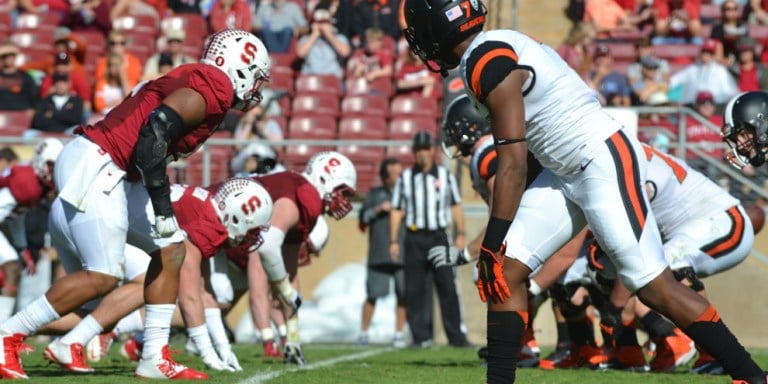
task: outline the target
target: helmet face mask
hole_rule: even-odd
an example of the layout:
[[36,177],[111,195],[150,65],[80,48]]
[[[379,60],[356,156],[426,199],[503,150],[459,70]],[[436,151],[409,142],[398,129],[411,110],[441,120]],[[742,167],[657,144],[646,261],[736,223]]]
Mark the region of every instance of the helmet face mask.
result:
[[768,105],[768,94],[761,92],[746,92],[737,96],[726,105],[724,116],[724,124],[722,128],[722,138],[730,146],[730,151],[726,155],[726,159],[734,166],[739,169],[748,165],[759,166],[765,163],[768,149]]
[[324,201],[325,211],[335,219],[340,220],[352,211],[352,205],[348,198],[355,194],[353,189],[345,185],[341,185],[332,191],[332,192],[325,195],[323,201]]
[[490,134],[490,124],[477,111],[468,97],[465,95],[457,98],[452,101],[447,108],[441,134],[443,151],[452,158],[465,157],[471,155],[473,147],[481,137]]
[[35,147],[32,162],[32,166],[39,180],[49,187],[53,187],[54,164],[64,146],[60,140],[55,138],[46,138],[38,143]]

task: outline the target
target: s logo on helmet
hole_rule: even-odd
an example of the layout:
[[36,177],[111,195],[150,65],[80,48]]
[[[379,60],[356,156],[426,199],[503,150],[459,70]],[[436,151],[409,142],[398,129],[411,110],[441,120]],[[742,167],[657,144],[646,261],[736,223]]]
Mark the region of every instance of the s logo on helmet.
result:
[[336,158],[330,158],[326,166],[324,167],[324,171],[327,173],[331,173],[331,170],[341,164],[340,160]]
[[242,204],[241,208],[244,214],[249,215],[255,212],[257,208],[261,207],[261,203],[260,199],[256,196],[252,196],[249,200]]
[[250,42],[246,42],[244,46],[244,53],[241,54],[241,60],[246,64],[250,64],[253,59],[255,58],[257,50],[257,48],[254,44]]

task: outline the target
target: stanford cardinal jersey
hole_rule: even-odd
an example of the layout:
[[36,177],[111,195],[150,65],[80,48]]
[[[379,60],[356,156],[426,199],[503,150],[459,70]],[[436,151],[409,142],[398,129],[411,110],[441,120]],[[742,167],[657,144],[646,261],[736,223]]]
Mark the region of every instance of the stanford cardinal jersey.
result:
[[234,93],[230,79],[224,72],[206,64],[184,64],[158,79],[147,83],[119,104],[102,120],[92,126],[78,128],[74,133],[85,133],[91,141],[97,144],[110,155],[115,164],[127,172],[127,179],[131,181],[139,180],[139,175],[133,162],[132,154],[141,128],[146,122],[151,112],[160,105],[165,98],[178,89],[190,88],[202,95],[206,103],[205,119],[198,127],[187,128],[176,143],[169,143],[168,154],[186,154],[192,152],[212,134],[222,121],[227,111],[233,103]]
[[282,198],[290,199],[298,208],[300,216],[297,224],[286,233],[285,243],[290,243],[299,244],[307,240],[310,232],[314,227],[318,217],[323,213],[323,203],[317,190],[304,176],[298,173],[290,171],[287,171],[264,176],[254,177],[254,180],[260,182],[269,193],[272,199],[275,203]]
[[31,166],[25,165],[16,165],[11,168],[9,173],[0,178],[0,188],[9,188],[12,195],[17,203],[17,207],[31,207],[36,206],[43,196],[45,191],[34,170]]
[[198,187],[173,185],[171,189],[171,198],[175,216],[181,229],[185,231],[189,240],[200,250],[203,256],[207,258],[213,256],[216,252],[228,239],[228,232],[219,219],[211,202],[212,194],[205,189]]

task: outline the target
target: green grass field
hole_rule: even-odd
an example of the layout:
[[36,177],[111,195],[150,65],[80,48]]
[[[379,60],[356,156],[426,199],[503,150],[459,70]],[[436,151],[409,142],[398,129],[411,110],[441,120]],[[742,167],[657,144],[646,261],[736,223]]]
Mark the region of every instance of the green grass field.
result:
[[[305,345],[305,354],[310,365],[302,369],[284,365],[282,361],[262,359],[260,345],[236,345],[235,350],[245,371],[238,373],[209,372],[211,382],[220,383],[352,383],[356,384],[375,383],[405,384],[410,383],[434,383],[438,384],[457,383],[483,383],[485,372],[473,349],[459,349],[444,347],[434,347],[430,349],[416,349],[394,350],[383,346],[361,347],[334,345]],[[727,376],[701,376],[688,374],[681,368],[678,373],[669,374],[576,370],[545,371],[538,369],[518,369],[518,383],[581,383],[598,384],[631,383],[643,384],[654,383],[731,383]],[[55,364],[49,364],[42,356],[42,346],[35,352],[23,358],[25,369],[33,382],[48,383],[101,383],[118,384],[135,382],[133,375],[134,364],[121,358],[116,344],[112,349],[109,360],[93,364],[96,374],[76,374],[63,371]],[[196,368],[202,368],[202,364],[198,358],[183,354],[175,354],[177,360]],[[768,367],[768,351],[752,351],[761,367]],[[175,344],[171,347],[183,350],[183,345]]]

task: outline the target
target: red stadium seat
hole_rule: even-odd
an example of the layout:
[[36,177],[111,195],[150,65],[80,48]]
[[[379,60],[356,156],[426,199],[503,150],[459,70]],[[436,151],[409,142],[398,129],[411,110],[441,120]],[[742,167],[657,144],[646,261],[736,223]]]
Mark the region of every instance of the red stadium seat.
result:
[[292,68],[296,59],[296,56],[289,53],[270,53],[269,55],[271,60],[271,64],[273,67],[287,67]]
[[360,146],[356,145],[341,145],[337,147],[337,151],[347,156],[357,166],[360,162],[377,163],[383,160],[385,155],[385,148],[383,147]]
[[32,117],[25,111],[4,111],[0,110],[0,136],[18,136],[31,127],[31,123]]
[[335,139],[337,135],[337,127],[336,118],[329,116],[293,116],[288,125],[287,137],[293,139]]
[[[707,4],[703,3],[700,7],[699,14],[702,23],[709,24],[715,24],[719,22],[721,18],[721,13],[720,6],[716,4]],[[702,35],[705,36],[710,36],[708,35]]]
[[386,96],[378,95],[350,95],[342,99],[341,108],[342,115],[347,116],[370,116],[387,117],[389,112],[389,102]]
[[132,32],[134,31],[126,31],[126,35],[128,40],[128,43],[125,48],[126,51],[136,56],[142,63],[156,52],[156,39],[154,35]]
[[433,98],[418,96],[403,95],[395,97],[392,101],[390,111],[390,116],[394,117],[401,116],[422,116],[426,117],[437,118],[438,112],[437,100]]
[[372,94],[381,95],[387,97],[391,96],[393,89],[392,80],[389,78],[380,78],[371,82],[369,82],[363,78],[350,78],[345,81],[347,95],[353,95]]
[[[633,43],[628,42],[626,43],[607,43],[599,44],[605,46],[609,48],[610,52],[610,56],[614,59],[614,62],[633,62],[636,58],[636,51]],[[592,49],[593,53],[597,45],[594,45]]]
[[297,170],[302,170],[310,158],[315,154],[319,152],[333,150],[333,146],[315,146],[303,144],[298,145],[292,145],[286,146],[285,152],[283,158],[283,162],[287,168]]
[[435,119],[427,117],[396,117],[391,120],[389,126],[389,137],[393,140],[411,140],[414,134],[419,131],[425,130],[434,135],[437,133],[437,124]]
[[338,137],[342,140],[360,139],[367,140],[383,140],[387,138],[388,134],[388,127],[385,119],[381,117],[365,116],[358,116],[356,117],[343,117],[339,123],[339,130]]
[[294,89],[294,73],[290,68],[286,67],[275,67],[270,69],[270,74],[271,80],[269,84],[269,88],[276,90],[286,91],[293,95]]
[[16,20],[16,31],[27,31],[34,30],[45,31],[50,34],[56,29],[60,21],[60,17],[53,13],[21,13]]
[[748,27],[748,32],[749,36],[759,41],[764,41],[762,40],[768,39],[768,25],[754,25],[750,24]]
[[156,19],[149,15],[129,15],[127,16],[121,16],[112,21],[112,25],[113,29],[128,31],[136,33],[148,34],[156,37],[159,33],[159,27]]
[[106,38],[103,33],[96,31],[78,31],[73,33],[83,38],[86,43],[88,56],[89,54],[96,53],[99,55],[103,54],[106,50]]
[[331,75],[307,75],[303,74],[298,76],[295,83],[295,88],[297,93],[302,92],[306,93],[310,92],[336,95],[338,98],[342,93],[341,86],[341,82],[338,77]]
[[19,47],[20,47],[22,51],[27,48],[30,48],[42,50],[49,50],[53,53],[53,47],[54,41],[53,34],[49,31],[30,30],[25,32],[16,32],[10,36],[10,40]]
[[[209,186],[223,181],[229,177],[229,163],[233,156],[232,146],[223,145],[210,146],[210,181]],[[196,186],[208,186],[203,184],[203,150],[198,151],[186,159],[187,166],[185,183]],[[216,132],[213,137],[231,137],[230,132]]]
[[162,20],[160,29],[163,34],[170,30],[179,29],[186,31],[185,44],[202,46],[205,38],[208,35],[209,31],[208,25],[205,19],[199,14],[179,14],[174,16],[168,17]]
[[299,115],[323,115],[327,116],[338,117],[339,113],[339,100],[333,95],[307,94],[298,94],[293,98],[291,114],[294,116]]
[[40,62],[48,59],[53,56],[52,50],[48,49],[25,48],[17,55],[16,62],[17,66],[22,66],[26,65],[30,63]]
[[700,46],[692,44],[668,44],[664,45],[654,45],[654,51],[655,55],[670,62],[677,61],[681,61],[691,62],[699,55],[701,48]]
[[387,147],[386,152],[386,157],[391,157],[399,160],[406,166],[410,166],[414,162],[412,150],[410,144],[399,145],[391,146]]
[[0,11],[0,36],[7,36],[11,34],[13,30],[11,14],[4,11]]

